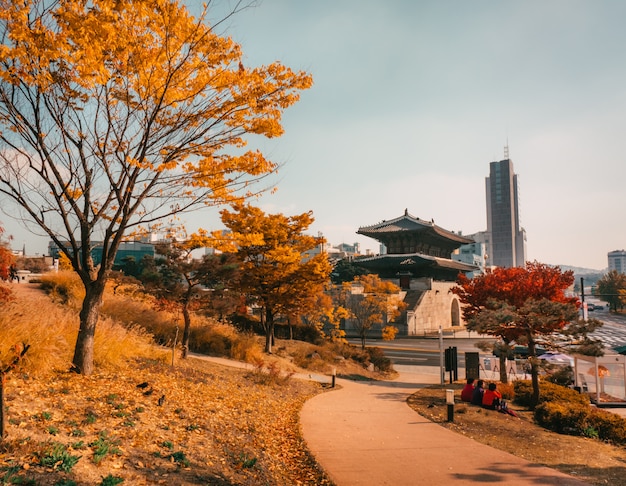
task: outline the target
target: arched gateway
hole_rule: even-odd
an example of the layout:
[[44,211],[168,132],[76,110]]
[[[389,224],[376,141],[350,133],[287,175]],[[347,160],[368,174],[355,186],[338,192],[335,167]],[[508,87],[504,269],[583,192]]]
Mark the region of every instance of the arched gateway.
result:
[[454,328],[461,325],[460,306],[458,299],[454,299],[452,300],[451,309],[451,324]]

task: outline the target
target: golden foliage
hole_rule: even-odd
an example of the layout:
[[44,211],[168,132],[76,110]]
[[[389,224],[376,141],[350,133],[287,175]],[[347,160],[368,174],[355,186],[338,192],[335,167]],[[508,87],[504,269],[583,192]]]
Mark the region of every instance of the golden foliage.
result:
[[331,266],[325,253],[319,253],[308,259],[307,253],[323,243],[323,239],[304,234],[314,220],[311,211],[290,217],[282,214],[266,214],[261,209],[248,205],[238,204],[233,206],[235,211],[221,210],[222,223],[232,232],[220,237],[235,248],[242,265],[242,272],[245,276],[240,283],[242,291],[256,298],[262,307],[272,314],[294,315],[301,309],[314,303],[312,296],[322,292],[331,272]]
[[[383,280],[374,273],[355,277],[354,282],[344,282],[338,292],[333,292],[336,303],[348,317],[353,320],[353,324],[363,339],[368,330],[377,325],[384,326],[398,317],[406,306],[400,293],[400,288],[391,281]],[[395,333],[390,325],[387,330],[382,329],[387,339],[395,339]]]
[[396,336],[399,331],[397,327],[389,325],[386,326],[382,328],[382,336],[383,340],[387,341],[394,340]]
[[[277,167],[256,150],[237,155],[217,152],[227,145],[246,146],[243,133],[255,133],[270,137],[280,136],[283,131],[280,121],[283,110],[299,99],[299,91],[312,85],[311,76],[303,72],[295,72],[277,62],[257,68],[243,67],[241,48],[229,37],[222,37],[208,24],[205,11],[199,18],[192,17],[185,7],[175,0],[96,0],[89,3],[63,0],[51,8],[44,8],[44,1],[20,2],[1,0],[0,5],[0,23],[6,36],[0,48],[0,78],[9,85],[34,87],[42,94],[53,97],[75,110],[82,110],[90,104],[108,108],[105,112],[111,123],[116,123],[125,117],[149,120],[149,126],[160,132],[161,143],[149,137],[156,144],[138,158],[129,149],[136,141],[132,133],[115,132],[116,136],[98,137],[96,155],[101,158],[121,153],[121,162],[128,167],[158,173],[183,170],[190,176],[184,184],[212,188],[216,201],[229,197],[230,173],[235,172],[256,176],[274,171]],[[74,181],[64,188],[62,197],[71,202],[87,196],[86,185]],[[67,133],[73,140],[88,138],[91,134],[66,127]],[[178,132],[177,140],[170,135],[173,129]]]
[[85,296],[85,291],[84,286],[77,273],[71,270],[62,270],[57,272],[45,274],[41,276],[40,281],[41,288],[55,301],[61,304],[66,305],[75,309],[79,309],[82,302]]
[[[310,74],[294,71],[278,63],[252,68],[243,66],[241,47],[210,24],[208,9],[196,18],[178,0],[27,0],[0,0],[0,131],[8,149],[0,151],[3,193],[48,234],[68,245],[72,265],[88,289],[74,361],[77,369],[88,375],[91,371],[91,335],[107,273],[111,269],[124,234],[201,206],[243,201],[253,194],[249,186],[278,169],[256,149],[244,151],[251,133],[273,138],[282,134],[282,111],[298,100],[300,91],[312,85]],[[102,259],[96,264],[91,253],[98,245]],[[207,238],[199,233],[193,237],[194,245]]]
[[58,266],[60,271],[71,271],[72,269],[72,264],[71,262],[65,253],[61,252],[59,256],[59,264]]

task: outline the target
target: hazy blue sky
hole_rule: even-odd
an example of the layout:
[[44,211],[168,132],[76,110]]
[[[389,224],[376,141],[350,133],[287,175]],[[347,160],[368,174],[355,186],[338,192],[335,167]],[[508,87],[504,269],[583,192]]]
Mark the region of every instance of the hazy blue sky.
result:
[[377,249],[376,241],[355,235],[358,227],[397,217],[407,208],[412,215],[435,222],[447,229],[469,233],[486,229],[485,177],[489,174],[489,162],[502,159],[507,139],[515,170],[519,174],[521,219],[528,236],[528,259],[547,263],[606,268],[608,251],[626,248],[625,156],[626,120],[626,1],[439,1],[321,0],[313,1],[265,0],[233,20],[230,32],[243,46],[247,62],[254,64],[276,61],[313,73],[315,84],[285,116],[286,134],[271,147],[274,160],[287,162],[276,194],[263,198],[262,205],[269,211],[293,214],[312,209],[316,219],[312,229],[322,232],[332,244],[360,241],[365,248]]
[[[626,58],[626,3],[622,0],[577,1],[357,0],[266,0],[230,19],[227,32],[244,47],[244,64],[251,66],[278,61],[313,74],[315,84],[284,116],[285,135],[262,146],[268,156],[283,165],[278,181],[278,191],[256,202],[266,211],[292,215],[312,210],[316,220],[310,231],[323,233],[332,244],[360,242],[363,248],[379,249],[376,241],[356,235],[357,228],[400,216],[406,208],[412,215],[435,222],[442,227],[467,234],[486,229],[485,182],[491,161],[503,159],[506,142],[520,183],[521,224],[527,231],[528,260],[601,269],[607,266],[607,251],[626,248],[625,200]],[[3,216],[8,231],[16,236],[14,247],[26,242],[28,252],[45,251],[45,243],[33,249],[35,241]],[[215,211],[189,221],[189,225],[217,229],[221,227]]]

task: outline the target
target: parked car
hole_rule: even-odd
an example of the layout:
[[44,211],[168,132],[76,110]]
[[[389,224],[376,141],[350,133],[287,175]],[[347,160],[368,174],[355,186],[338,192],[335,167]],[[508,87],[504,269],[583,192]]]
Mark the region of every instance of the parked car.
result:
[[[529,354],[528,346],[516,345],[508,353],[507,359],[512,360],[516,358],[528,358]],[[546,349],[540,346],[535,347],[536,356],[538,356],[546,353],[547,351]],[[500,351],[498,347],[494,350],[494,354],[496,357],[500,357]]]

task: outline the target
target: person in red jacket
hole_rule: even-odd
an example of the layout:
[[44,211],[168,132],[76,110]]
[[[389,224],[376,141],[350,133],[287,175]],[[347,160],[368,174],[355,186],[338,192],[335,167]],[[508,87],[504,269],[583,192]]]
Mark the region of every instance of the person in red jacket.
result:
[[464,402],[471,402],[474,389],[474,378],[468,378],[467,381],[466,385],[464,387],[461,392],[461,400]]
[[482,406],[485,408],[495,410],[499,409],[502,401],[502,397],[501,392],[497,391],[495,383],[490,383],[485,391],[483,395]]

